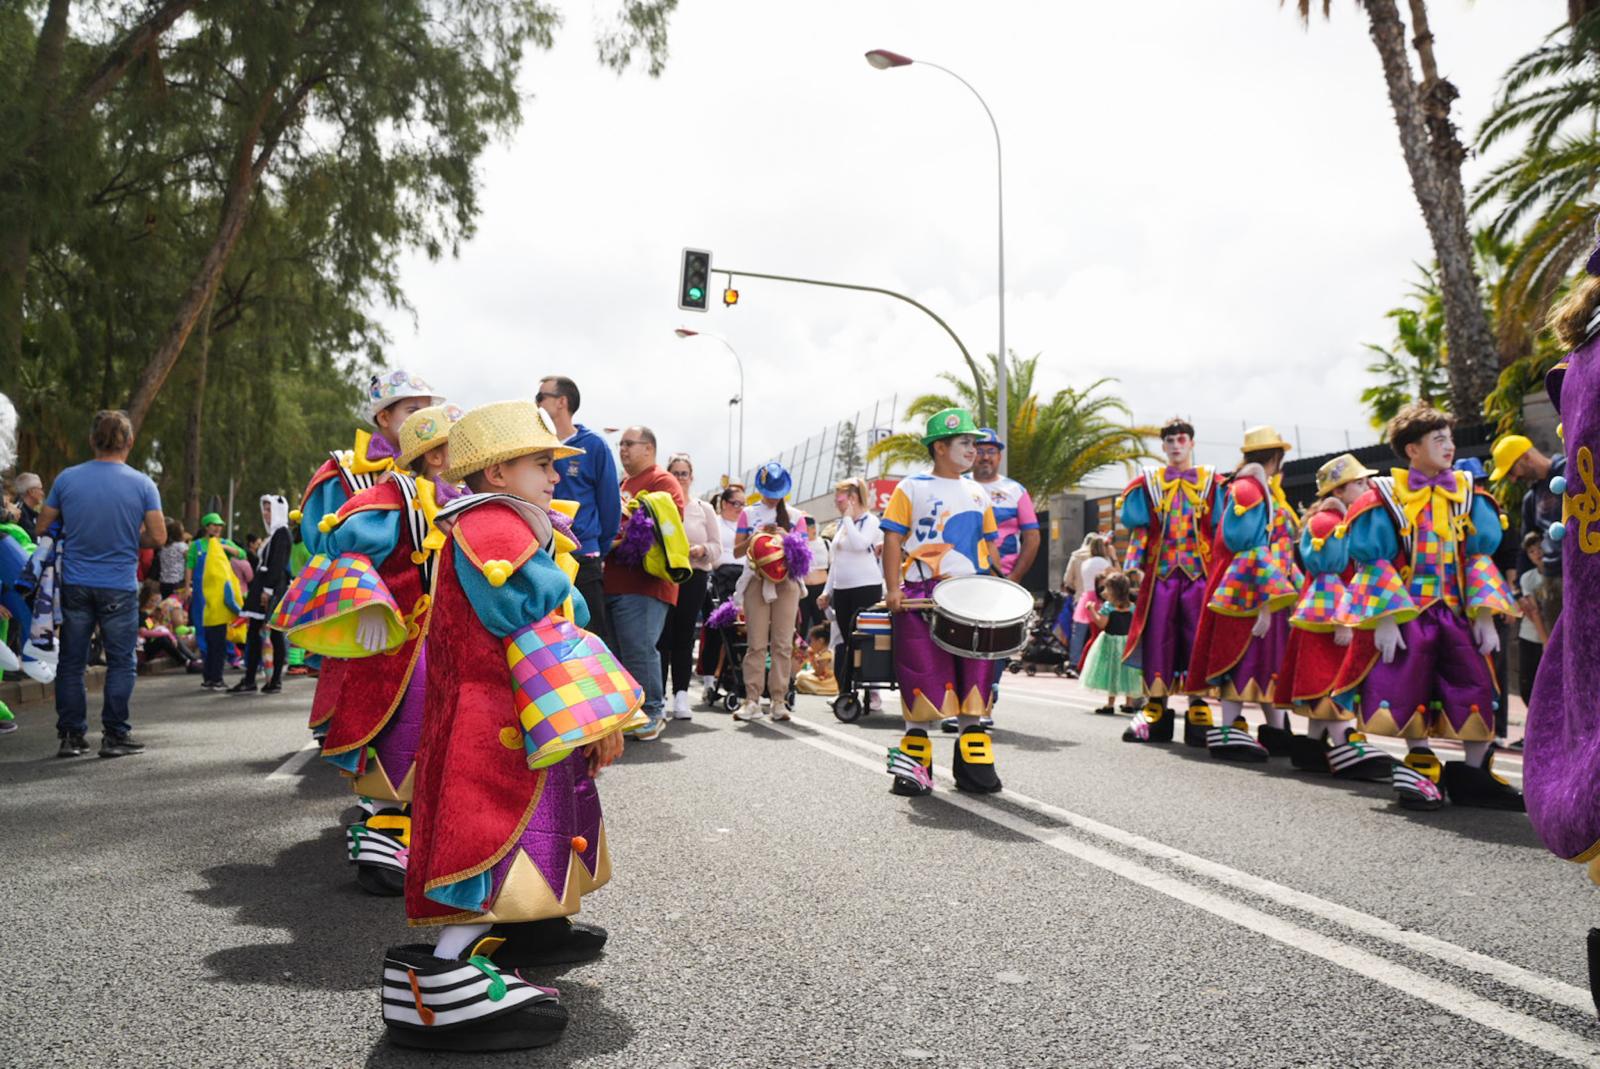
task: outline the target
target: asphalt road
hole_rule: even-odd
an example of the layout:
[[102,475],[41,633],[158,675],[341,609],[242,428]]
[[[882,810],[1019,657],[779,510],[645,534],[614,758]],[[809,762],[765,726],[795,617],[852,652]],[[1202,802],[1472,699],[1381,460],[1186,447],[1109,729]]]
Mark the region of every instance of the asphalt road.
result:
[[[1589,1005],[1581,942],[1600,905],[1581,868],[1547,856],[1521,814],[1399,811],[1382,785],[1334,785],[1286,769],[1230,766],[1180,746],[1152,750],[1119,742],[1122,723],[1089,714],[1095,701],[1066,680],[1008,678],[994,738],[1007,793],[987,799],[956,795],[944,776],[933,798],[891,797],[882,752],[898,735],[898,720],[879,715],[841,726],[818,698],[804,698],[792,726],[742,726],[705,711],[653,743],[634,743],[601,783],[617,875],[584,913],[613,932],[603,960],[549,974],[574,1016],[563,1042],[542,1051],[472,1059],[483,1066],[1250,1066],[1600,1066],[1600,1028]],[[235,698],[199,692],[189,676],[140,680],[134,726],[151,748],[137,758],[56,760],[50,711],[21,709],[19,732],[0,739],[1,1066],[420,1066],[469,1060],[418,1056],[384,1042],[376,992],[383,946],[410,940],[399,902],[362,895],[342,857],[342,825],[349,796],[337,774],[302,752],[311,683],[294,679],[280,697]],[[936,743],[938,766],[948,769],[951,736]]]

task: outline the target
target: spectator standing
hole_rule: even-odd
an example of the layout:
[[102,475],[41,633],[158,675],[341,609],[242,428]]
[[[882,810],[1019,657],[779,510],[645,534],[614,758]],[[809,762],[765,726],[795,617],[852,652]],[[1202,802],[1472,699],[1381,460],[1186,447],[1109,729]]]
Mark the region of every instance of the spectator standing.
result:
[[[669,612],[677,603],[679,591],[676,584],[647,572],[642,564],[625,564],[614,555],[607,560],[604,572],[605,607],[616,641],[612,648],[645,692],[644,710],[650,721],[634,732],[634,737],[648,741],[659,737],[665,727],[663,675],[658,644]],[[648,427],[635,425],[626,429],[618,443],[621,462],[627,477],[621,483],[622,499],[629,501],[646,492],[668,493],[682,515],[686,502],[679,482],[656,462],[657,450],[656,437]]]
[[1550,536],[1551,526],[1562,521],[1566,458],[1562,453],[1546,457],[1526,436],[1506,435],[1496,441],[1492,449],[1495,466],[1490,478],[1494,483],[1510,478],[1529,484],[1520,506],[1522,534],[1537,533],[1541,536],[1541,573],[1546,581],[1541,588],[1539,604],[1546,627],[1553,627],[1561,611],[1562,589],[1561,542]]
[[[1548,581],[1542,572],[1544,535],[1537,531],[1529,531],[1523,535],[1523,548],[1532,565],[1518,576],[1520,598],[1518,603],[1523,615],[1519,625],[1518,642],[1519,693],[1525,705],[1529,702],[1546,643],[1549,637],[1549,625],[1543,614],[1541,593]],[[1505,702],[1501,702],[1496,717],[1496,740],[1503,746],[1507,745],[1508,722]],[[1521,749],[1520,741],[1510,748]]]
[[[264,630],[289,582],[288,572],[292,541],[289,528],[287,499],[279,495],[265,494],[260,497],[261,516],[268,533],[264,539],[257,539],[256,563],[245,598],[243,614],[249,621],[245,646],[244,677],[228,690],[235,694],[255,693],[257,689],[256,677],[262,658]],[[286,635],[281,631],[271,630],[273,661],[271,677],[260,693],[279,693],[288,655]]]
[[558,460],[561,499],[576,501],[579,507],[572,526],[580,547],[575,555],[579,566],[573,583],[589,607],[590,619],[587,629],[600,637],[613,650],[619,648],[609,615],[602,563],[618,533],[622,506],[617,493],[618,471],[608,443],[598,434],[573,420],[582,400],[579,389],[570,377],[546,376],[541,382],[535,403],[551,416],[563,445],[584,451],[580,454]]
[[789,513],[784,500],[793,487],[790,473],[778,462],[770,462],[758,471],[754,482],[759,501],[747,505],[740,518],[734,554],[745,561],[743,605],[747,632],[747,648],[742,667],[746,693],[743,708],[734,714],[736,720],[753,721],[766,717],[760,703],[764,687],[772,705],[772,719],[790,720],[785,704],[791,673],[803,576],[790,575],[778,581],[758,573],[748,554],[754,536],[763,532],[780,536],[795,532],[804,538],[807,534],[804,516]]
[[688,454],[678,453],[669,458],[667,470],[681,488],[684,501],[682,515],[692,571],[691,578],[678,586],[676,603],[669,612],[659,646],[665,662],[662,669],[664,681],[669,672],[672,693],[671,718],[681,720],[691,720],[688,689],[693,681],[694,645],[699,622],[705,605],[710,575],[722,560],[721,524],[716,510],[710,503],[692,496],[693,466]]
[[186,574],[186,564],[189,546],[186,532],[179,521],[168,518],[167,523],[167,536],[166,543],[157,555],[157,566],[161,597],[166,598],[182,587]]
[[166,534],[159,494],[152,480],[126,463],[134,441],[132,424],[125,412],[103,410],[95,415],[90,436],[95,459],[63,470],[54,481],[36,521],[37,528],[48,530],[59,514],[63,521],[64,570],[61,594],[63,621],[55,694],[60,757],[87,754],[87,698],[84,675],[92,633],[97,625],[102,632],[107,667],[103,693],[101,758],[137,754],[145,748],[131,733],[129,702],[135,685],[139,611],[137,568],[141,544],[151,547],[165,543]]
[[[870,491],[864,479],[854,476],[836,484],[834,499],[840,518],[831,545],[831,561],[826,588],[817,603],[822,610],[832,607],[839,637],[833,661],[840,696],[851,694],[853,687],[853,658],[851,645],[858,614],[880,601],[883,595],[882,569],[879,559],[883,538],[878,519],[867,507]],[[879,692],[873,690],[871,697],[876,700]]]
[[804,578],[805,591],[801,602],[799,632],[800,636],[809,636],[814,627],[826,623],[825,607],[819,602],[827,586],[830,572],[831,560],[828,539],[824,537],[821,527],[811,516],[796,510],[801,520],[806,526],[809,534],[808,547],[811,553],[811,570]]
[[19,512],[18,525],[37,543],[39,536],[38,520],[45,498],[45,494],[40,476],[32,472],[25,472],[18,475],[13,482],[13,491]]
[[1114,564],[1109,543],[1105,537],[1097,534],[1089,536],[1087,542],[1089,552],[1079,569],[1068,662],[1074,666],[1078,664],[1093,621],[1102,601],[1097,585],[1098,581]]

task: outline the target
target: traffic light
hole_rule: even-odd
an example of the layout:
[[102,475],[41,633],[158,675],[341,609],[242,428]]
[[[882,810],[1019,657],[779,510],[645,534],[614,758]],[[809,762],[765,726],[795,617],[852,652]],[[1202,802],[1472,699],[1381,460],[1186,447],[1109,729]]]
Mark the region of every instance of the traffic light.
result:
[[739,299],[739,290],[729,287],[724,290],[723,296],[724,306],[731,307],[736,305]]
[[683,252],[678,303],[679,309],[706,312],[708,303],[709,279],[711,268],[711,251],[685,248]]

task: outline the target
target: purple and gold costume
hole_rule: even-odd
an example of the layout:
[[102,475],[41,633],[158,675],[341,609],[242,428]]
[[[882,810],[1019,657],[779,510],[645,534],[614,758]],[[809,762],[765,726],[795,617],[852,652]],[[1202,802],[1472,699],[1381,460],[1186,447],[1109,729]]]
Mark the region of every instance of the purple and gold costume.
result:
[[1144,572],[1124,660],[1140,664],[1147,696],[1158,698],[1192,689],[1186,675],[1206,600],[1207,566],[1212,529],[1216,478],[1210,467],[1183,469],[1147,468],[1125,489],[1119,501],[1119,520],[1131,534],[1124,569]]

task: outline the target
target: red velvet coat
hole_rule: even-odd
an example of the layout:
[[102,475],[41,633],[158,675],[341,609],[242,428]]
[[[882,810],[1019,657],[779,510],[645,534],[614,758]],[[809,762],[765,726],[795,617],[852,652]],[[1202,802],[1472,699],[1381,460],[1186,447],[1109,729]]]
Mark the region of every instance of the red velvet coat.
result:
[[[1349,647],[1336,645],[1333,632],[1308,630],[1291,625],[1288,644],[1273,694],[1275,705],[1315,705],[1330,695],[1335,679]],[[1335,529],[1344,521],[1344,514],[1331,508],[1312,513],[1305,523],[1305,530],[1314,539],[1325,540],[1333,538]],[[1355,572],[1353,563],[1345,568],[1343,578],[1347,583]]]

